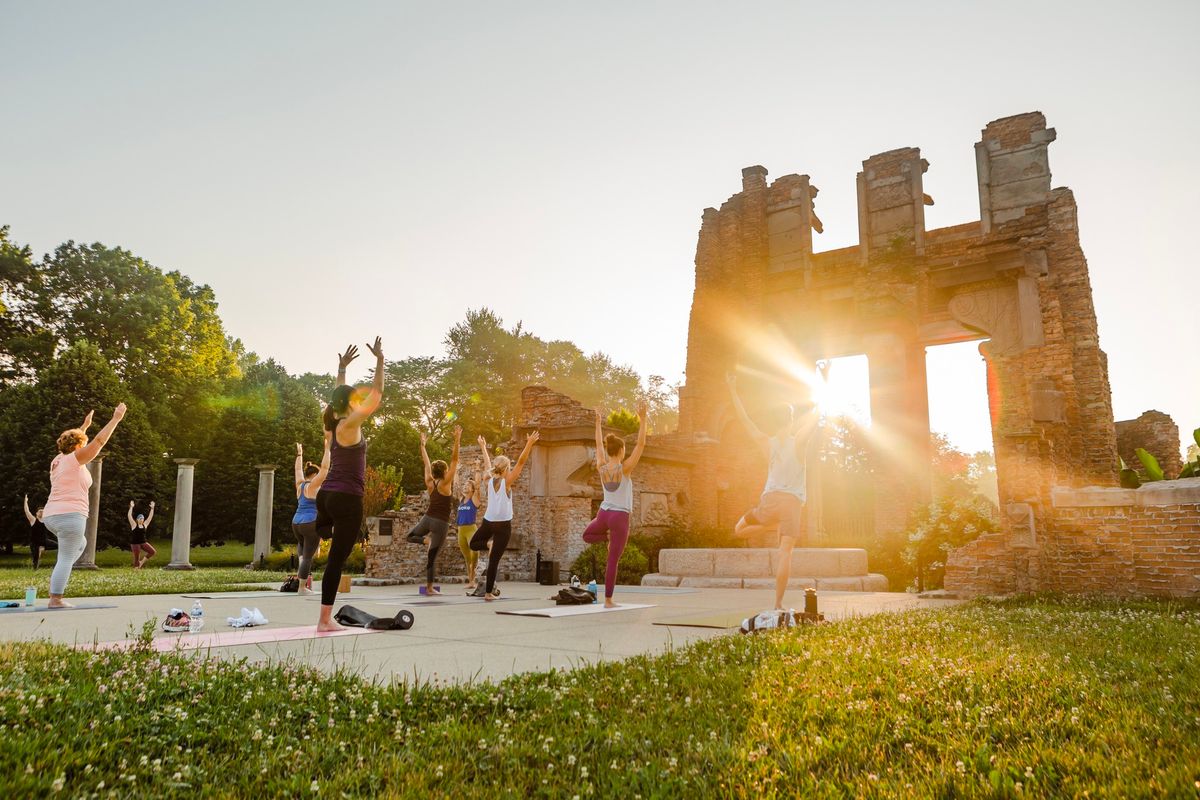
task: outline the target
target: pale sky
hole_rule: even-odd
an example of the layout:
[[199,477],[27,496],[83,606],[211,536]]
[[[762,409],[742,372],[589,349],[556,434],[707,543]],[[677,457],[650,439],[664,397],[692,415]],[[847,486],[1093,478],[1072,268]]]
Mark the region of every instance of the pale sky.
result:
[[[699,213],[740,189],[740,168],[762,163],[774,177],[793,172],[811,174],[826,232],[815,244],[822,251],[857,242],[855,174],[871,153],[917,145],[931,164],[924,186],[937,202],[925,212],[930,229],[979,218],[973,146],[989,119],[1039,109],[1059,134],[1049,153],[1054,185],[1074,188],[1119,420],[1153,407],[1171,413],[1184,431],[1200,425],[1200,377],[1193,348],[1200,280],[1190,236],[1200,211],[1199,2],[980,3],[622,2],[364,2],[46,3],[1,1],[0,91],[6,115],[0,130],[0,220],[40,255],[66,239],[118,245],[215,288],[228,331],[294,372],[333,370],[338,348],[381,334],[389,357],[440,353],[442,336],[469,308],[485,305],[543,337],[568,339],[647,373],[682,379]],[[929,356],[932,424],[967,450],[990,448],[981,364],[973,344]],[[357,298],[333,303],[328,288],[349,278],[359,282]]]

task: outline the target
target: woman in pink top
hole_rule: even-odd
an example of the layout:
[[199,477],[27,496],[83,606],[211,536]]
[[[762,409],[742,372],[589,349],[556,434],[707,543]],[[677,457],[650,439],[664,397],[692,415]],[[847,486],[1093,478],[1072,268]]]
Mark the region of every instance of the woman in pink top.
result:
[[120,403],[116,407],[110,420],[93,440],[89,441],[86,431],[91,425],[94,412],[89,412],[81,427],[62,432],[57,441],[59,453],[52,461],[50,470],[51,491],[43,513],[43,520],[46,526],[58,539],[59,544],[56,564],[50,577],[50,607],[71,607],[63,599],[73,565],[85,548],[85,531],[89,508],[89,490],[93,479],[85,466],[96,457],[108,440],[126,412],[126,404]]

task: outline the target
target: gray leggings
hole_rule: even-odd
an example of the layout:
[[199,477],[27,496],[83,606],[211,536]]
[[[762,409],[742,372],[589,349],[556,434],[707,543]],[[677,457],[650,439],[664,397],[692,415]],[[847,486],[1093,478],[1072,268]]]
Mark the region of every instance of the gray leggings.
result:
[[47,516],[43,519],[44,525],[58,538],[58,549],[56,563],[50,578],[50,594],[61,596],[65,593],[73,566],[86,548],[86,531],[87,515],[79,513],[68,513]]
[[298,542],[297,552],[299,560],[298,576],[302,583],[306,581],[311,574],[314,559],[319,549],[320,537],[316,529],[316,520],[304,523],[292,523],[292,528]]
[[434,581],[435,561],[443,546],[448,533],[449,521],[432,518],[426,514],[409,533],[407,538],[420,540],[428,535],[430,541],[427,559],[427,585],[432,585]]

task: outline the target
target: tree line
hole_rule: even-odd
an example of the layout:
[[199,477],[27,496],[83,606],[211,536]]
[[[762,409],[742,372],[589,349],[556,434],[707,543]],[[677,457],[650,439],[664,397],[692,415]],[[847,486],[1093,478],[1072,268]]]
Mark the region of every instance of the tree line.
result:
[[[290,374],[280,363],[249,351],[223,327],[214,291],[177,271],[165,271],[123,248],[69,241],[39,259],[0,226],[0,476],[0,544],[23,543],[29,530],[21,510],[26,493],[33,508],[45,502],[56,437],[62,430],[79,425],[89,408],[103,419],[119,401],[130,408],[103,461],[99,545],[126,543],[128,501],[157,502],[159,534],[169,531],[174,495],[175,458],[197,458],[192,523],[194,542],[253,539],[258,464],[277,463],[273,538],[288,541],[294,500],[291,484],[294,443],[303,443],[307,457],[319,461],[321,442],[320,410],[336,379],[329,373]],[[520,412],[520,390],[539,382],[592,406],[633,408],[639,396],[649,399],[660,431],[673,427],[673,387],[655,375],[644,386],[638,373],[600,353],[586,354],[572,342],[540,339],[521,324],[509,325],[492,309],[468,309],[464,319],[448,328],[442,356],[407,358],[386,362],[388,390],[369,435],[368,463],[381,478],[376,494],[423,489],[418,431],[428,432],[432,457],[443,455],[454,423],[498,441],[507,438]],[[390,496],[375,499],[385,506],[395,500]],[[344,343],[330,342],[330,353]]]

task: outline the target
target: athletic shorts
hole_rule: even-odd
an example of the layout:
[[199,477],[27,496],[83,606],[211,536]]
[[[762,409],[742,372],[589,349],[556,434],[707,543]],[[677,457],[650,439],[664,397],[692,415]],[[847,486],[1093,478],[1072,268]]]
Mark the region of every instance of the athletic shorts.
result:
[[744,517],[748,523],[769,527],[777,525],[780,537],[791,536],[797,544],[804,546],[807,539],[805,505],[797,496],[784,492],[770,492],[763,495],[758,505],[749,511]]

